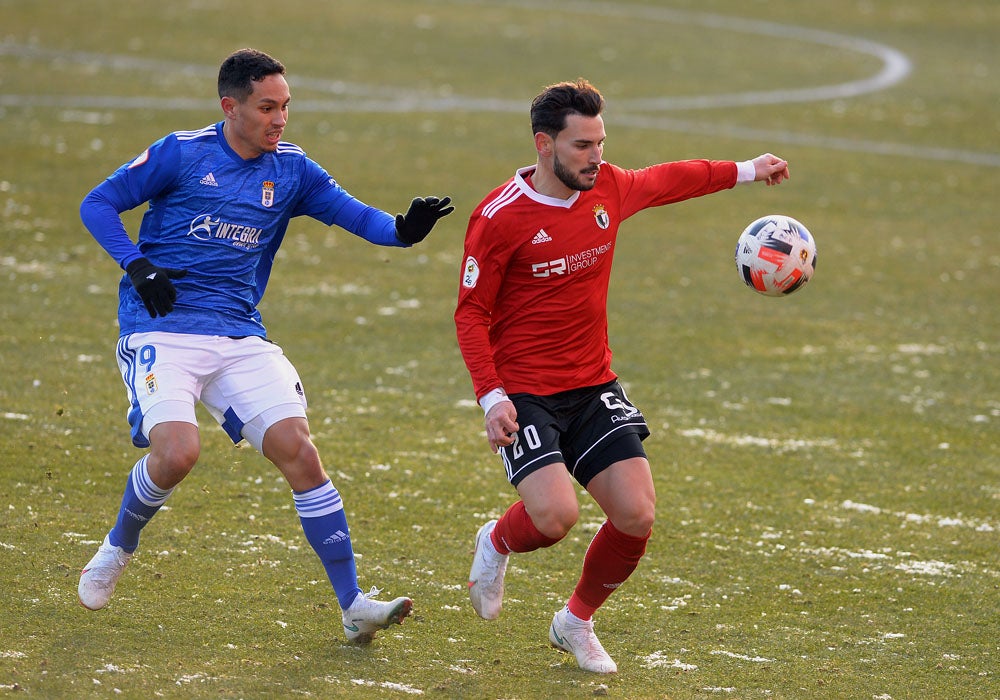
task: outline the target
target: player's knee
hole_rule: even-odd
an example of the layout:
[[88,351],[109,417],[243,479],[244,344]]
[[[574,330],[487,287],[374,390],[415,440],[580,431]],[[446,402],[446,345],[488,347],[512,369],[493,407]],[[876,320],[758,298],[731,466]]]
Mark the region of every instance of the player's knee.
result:
[[307,491],[326,482],[329,478],[324,469],[317,449],[310,439],[306,436],[292,444],[285,444],[283,450],[266,455],[281,472],[293,490],[299,492]]
[[200,446],[197,441],[176,440],[178,441],[166,441],[160,444],[154,442],[147,465],[150,477],[157,486],[164,489],[172,488],[182,481],[193,468],[200,454]]
[[646,537],[651,531],[655,521],[655,509],[654,504],[650,503],[646,508],[644,504],[640,504],[626,512],[618,514],[614,521],[615,528],[628,535],[634,537]]
[[299,443],[293,457],[287,462],[287,467],[292,470],[308,478],[325,480],[326,476],[317,449],[310,439],[306,438]]
[[624,533],[634,537],[646,537],[651,531],[655,521],[655,516],[651,513],[647,514],[638,514],[624,523],[623,527],[618,528]]
[[283,464],[314,461],[318,461],[318,454],[311,440],[307,422],[301,418],[288,418],[269,425],[264,420],[262,416],[250,422],[247,426],[260,423],[261,446],[260,450],[262,454],[280,468]]
[[537,515],[532,514],[532,520],[536,528],[545,536],[555,540],[560,540],[566,536],[578,521],[579,515],[578,505],[575,501],[571,503],[555,503]]

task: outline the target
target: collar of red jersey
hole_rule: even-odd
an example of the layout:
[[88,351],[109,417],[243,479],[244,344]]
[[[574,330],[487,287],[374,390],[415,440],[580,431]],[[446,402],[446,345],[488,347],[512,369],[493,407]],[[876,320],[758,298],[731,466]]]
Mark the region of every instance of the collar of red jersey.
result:
[[576,190],[568,199],[562,199],[541,194],[532,187],[527,181],[525,176],[533,172],[537,167],[535,164],[517,169],[514,178],[515,183],[520,190],[527,196],[538,203],[550,206],[569,208],[580,198],[581,192]]

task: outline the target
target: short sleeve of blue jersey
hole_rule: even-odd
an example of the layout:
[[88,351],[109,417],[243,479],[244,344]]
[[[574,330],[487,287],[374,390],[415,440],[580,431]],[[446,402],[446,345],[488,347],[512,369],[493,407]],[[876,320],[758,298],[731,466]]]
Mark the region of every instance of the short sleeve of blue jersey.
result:
[[292,216],[307,215],[329,225],[335,225],[378,245],[405,247],[395,236],[395,217],[384,211],[368,205],[351,195],[330,176],[327,171],[309,158],[305,158],[305,165],[302,176],[302,196]]

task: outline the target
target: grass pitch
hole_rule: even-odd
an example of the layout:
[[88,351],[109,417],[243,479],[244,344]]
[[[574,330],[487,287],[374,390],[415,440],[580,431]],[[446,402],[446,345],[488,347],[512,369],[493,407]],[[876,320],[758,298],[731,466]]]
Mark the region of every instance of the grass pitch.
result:
[[[766,3],[729,0],[607,3],[432,0],[254,6],[229,2],[166,4],[0,2],[0,154],[0,321],[0,592],[0,695],[37,697],[846,698],[1000,698],[1000,362],[1000,208],[997,204],[1000,8],[993,2]],[[271,465],[248,448],[234,448],[204,413],[202,460],[151,525],[109,608],[92,614],[76,603],[77,574],[113,521],[126,473],[140,454],[128,445],[124,395],[113,360],[117,269],[79,224],[78,201],[104,175],[165,133],[217,121],[214,73],[227,52],[249,44],[274,54],[288,65],[294,100],[287,134],[360,198],[394,213],[418,194],[450,194],[459,210],[413,251],[379,249],[305,219],[293,222],[262,308],[266,324],[304,377],[317,444],[347,504],[363,585],[415,598],[415,615],[364,650],[344,643],[335,599],[301,532],[287,488]],[[744,159],[769,150],[789,159],[793,178],[777,188],[749,187],[641,214],[623,226],[612,289],[611,332],[617,370],[654,430],[647,444],[658,488],[658,523],[642,566],[599,613],[596,630],[621,669],[613,678],[588,675],[546,643],[550,615],[568,596],[601,513],[583,494],[580,525],[559,547],[512,558],[503,617],[492,624],[477,619],[464,591],[474,532],[514,497],[485,441],[451,323],[466,217],[489,189],[532,160],[527,104],[544,83],[589,77],[609,98],[607,159],[629,167],[687,157]],[[786,300],[760,297],[741,285],[731,260],[736,238],[747,222],[773,211],[804,221],[818,240],[819,266],[813,282]],[[903,68],[869,92],[837,90],[882,75]]]

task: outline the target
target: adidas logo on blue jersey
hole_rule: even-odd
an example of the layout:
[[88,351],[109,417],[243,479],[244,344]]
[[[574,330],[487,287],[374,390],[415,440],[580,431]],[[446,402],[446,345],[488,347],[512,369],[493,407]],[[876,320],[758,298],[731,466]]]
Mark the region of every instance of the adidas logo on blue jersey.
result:
[[200,184],[215,187],[219,186],[212,172],[210,172],[200,180]]

